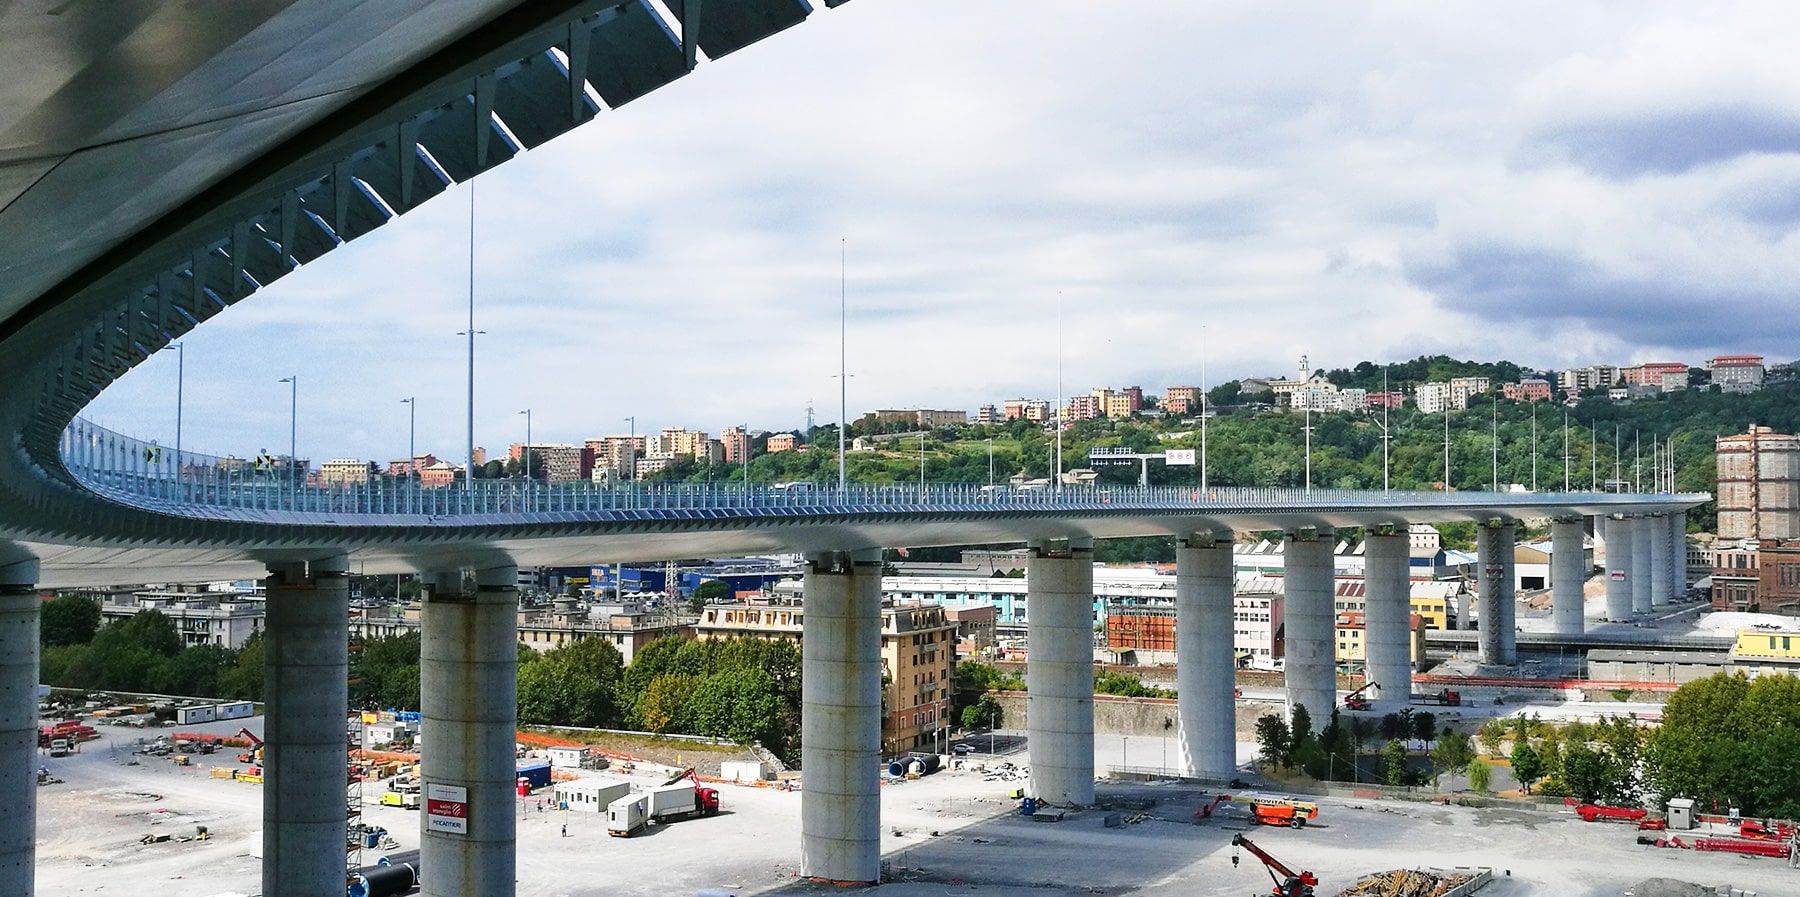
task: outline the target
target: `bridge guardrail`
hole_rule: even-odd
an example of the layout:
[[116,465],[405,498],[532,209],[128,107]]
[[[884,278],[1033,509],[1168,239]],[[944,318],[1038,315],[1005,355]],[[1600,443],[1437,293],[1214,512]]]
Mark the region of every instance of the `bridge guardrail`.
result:
[[[106,498],[135,507],[185,516],[290,521],[294,515],[339,523],[407,518],[413,523],[466,525],[481,516],[607,515],[697,520],[741,516],[817,518],[837,513],[906,512],[990,512],[1000,510],[1167,511],[1191,514],[1202,507],[1228,513],[1241,510],[1352,511],[1377,508],[1468,507],[1471,493],[1482,495],[1480,506],[1500,510],[1516,505],[1523,514],[1556,501],[1554,493],[1395,491],[1212,486],[1203,493],[1193,486],[1019,486],[957,483],[914,483],[782,486],[769,485],[464,479],[445,486],[426,486],[413,476],[371,475],[366,481],[324,484],[264,453],[248,458],[189,451],[131,437],[77,417],[64,432],[59,452],[66,470],[80,484]],[[1645,496],[1581,493],[1568,496],[1571,504],[1641,504]],[[1673,494],[1667,500],[1705,500],[1708,496]]]

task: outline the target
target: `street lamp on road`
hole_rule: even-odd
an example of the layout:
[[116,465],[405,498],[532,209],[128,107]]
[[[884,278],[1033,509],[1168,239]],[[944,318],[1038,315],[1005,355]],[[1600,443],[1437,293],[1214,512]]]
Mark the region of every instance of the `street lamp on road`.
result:
[[292,375],[277,382],[290,384],[290,446],[289,465],[290,491],[297,490],[298,486],[296,478],[297,454],[297,391],[298,375]]
[[409,405],[409,439],[408,470],[410,479],[417,479],[416,450],[416,397],[409,397],[399,401]]

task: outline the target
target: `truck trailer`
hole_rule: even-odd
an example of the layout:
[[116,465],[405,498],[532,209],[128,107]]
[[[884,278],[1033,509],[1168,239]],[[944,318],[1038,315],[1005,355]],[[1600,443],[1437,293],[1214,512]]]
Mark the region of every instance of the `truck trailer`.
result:
[[712,816],[720,812],[718,790],[701,785],[694,770],[688,769],[663,784],[648,787],[638,793],[617,799],[607,806],[609,835],[627,837],[643,829],[651,820],[661,823],[697,816]]

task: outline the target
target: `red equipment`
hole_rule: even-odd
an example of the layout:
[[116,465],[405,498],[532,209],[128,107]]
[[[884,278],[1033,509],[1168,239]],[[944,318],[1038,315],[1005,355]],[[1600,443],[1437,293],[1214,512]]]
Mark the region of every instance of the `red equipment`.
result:
[[1649,814],[1647,810],[1635,808],[1615,807],[1590,804],[1583,804],[1576,807],[1575,812],[1586,822],[1605,821],[1639,822]]
[[1744,838],[1756,840],[1773,840],[1784,841],[1789,839],[1793,834],[1792,830],[1784,826],[1769,827],[1757,821],[1746,821],[1740,827],[1739,835]]
[[248,740],[251,750],[237,755],[237,761],[245,764],[261,763],[263,755],[264,741],[246,728],[240,728],[237,735]]
[[1637,824],[1638,830],[1666,830],[1668,822],[1664,819],[1644,819]]
[[1786,859],[1789,854],[1789,845],[1778,841],[1733,839],[1729,838],[1701,838],[1694,841],[1693,848],[1700,851],[1719,851]]
[[1220,794],[1215,797],[1209,802],[1201,806],[1193,815],[1193,819],[1200,820],[1209,818],[1220,803],[1232,800],[1231,796],[1227,794]]
[[1372,709],[1372,704],[1368,699],[1361,697],[1362,693],[1372,687],[1376,687],[1377,683],[1370,681],[1347,695],[1342,702],[1346,710],[1365,711]]
[[[1232,846],[1246,849],[1264,864],[1275,884],[1271,893],[1276,897],[1313,897],[1318,880],[1311,871],[1302,871],[1297,873],[1259,848],[1251,841],[1240,834],[1232,836]],[[1234,867],[1238,864],[1239,858],[1234,850],[1232,860]]]

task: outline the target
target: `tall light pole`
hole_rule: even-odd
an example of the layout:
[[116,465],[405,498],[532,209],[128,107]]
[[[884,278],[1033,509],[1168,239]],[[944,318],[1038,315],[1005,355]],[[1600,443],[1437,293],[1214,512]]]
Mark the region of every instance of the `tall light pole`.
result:
[[1498,468],[1499,442],[1498,429],[1498,399],[1493,399],[1492,404],[1492,490],[1496,492],[1500,491]]
[[838,431],[838,489],[841,496],[847,489],[846,449],[847,417],[847,244],[844,238],[840,238],[840,417]]
[[185,470],[182,448],[183,401],[184,395],[184,343],[176,342],[171,345],[177,350],[178,361],[177,378],[177,399],[175,444],[176,478],[181,479]]
[[469,243],[468,266],[468,326],[462,335],[467,335],[467,406],[466,429],[467,464],[464,488],[473,489],[475,460],[474,419],[475,387],[475,337],[480,333],[475,326],[475,283],[476,207],[475,182],[472,175],[469,181]]
[[521,451],[520,462],[520,468],[529,486],[533,478],[530,461],[532,437],[532,418],[531,409],[527,408],[517,413],[526,417],[526,439]]
[[409,406],[409,442],[408,467],[410,479],[417,479],[416,448],[416,397],[409,397],[399,401]]
[[297,391],[298,375],[292,375],[277,382],[290,384],[290,444],[289,467],[290,486],[291,490],[297,490],[298,486],[296,477],[297,457]]
[[1570,448],[1569,417],[1566,408],[1564,413],[1565,423],[1563,438],[1563,453],[1565,480],[1564,493],[1568,493],[1571,489],[1570,470],[1571,461]]
[[1310,493],[1311,487],[1311,439],[1312,427],[1310,423],[1310,397],[1307,397],[1305,405],[1305,422],[1303,426],[1305,441],[1304,476],[1304,491]]
[[742,425],[742,440],[743,456],[742,461],[744,469],[744,482],[746,494],[750,489],[750,462],[752,454],[752,444],[747,422]]
[[1201,424],[1200,455],[1200,492],[1208,493],[1208,475],[1207,456],[1208,442],[1206,356],[1206,327],[1202,324],[1200,347],[1200,374]]
[[1452,446],[1450,432],[1450,407],[1446,404],[1440,409],[1444,416],[1444,490],[1447,494],[1451,490],[1451,450]]
[[1384,492],[1391,491],[1390,460],[1391,424],[1390,416],[1391,402],[1389,392],[1388,373],[1388,366],[1384,364],[1382,395],[1383,419],[1381,424],[1383,445],[1383,472]]
[[1053,490],[1060,498],[1063,482],[1063,430],[1065,411],[1063,375],[1063,315],[1062,294],[1059,289],[1057,299],[1057,406],[1055,418],[1055,473],[1053,483]]

